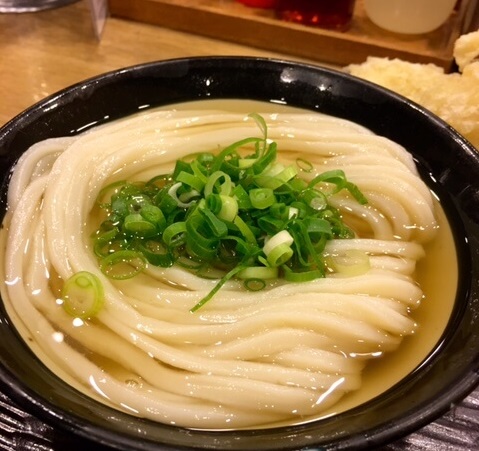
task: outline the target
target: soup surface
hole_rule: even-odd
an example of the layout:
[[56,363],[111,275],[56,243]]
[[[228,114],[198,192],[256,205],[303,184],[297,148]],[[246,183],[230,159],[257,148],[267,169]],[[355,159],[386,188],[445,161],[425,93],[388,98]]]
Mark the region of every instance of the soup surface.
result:
[[[149,111],[66,138],[50,140],[34,146],[18,164],[9,190],[9,204],[1,233],[2,298],[15,325],[31,349],[56,374],[77,389],[117,409],[162,422],[194,428],[224,429],[262,427],[308,421],[350,409],[384,392],[421,364],[438,342],[452,313],[457,285],[457,260],[451,230],[439,202],[419,177],[412,159],[402,147],[349,122],[280,105],[237,101],[203,101]],[[151,264],[134,277],[119,281],[102,272],[92,236],[107,216],[97,201],[107,187],[144,182],[161,174],[171,174],[177,160],[202,151],[216,155],[232,143],[263,134],[249,114],[257,111],[266,122],[268,142],[277,142],[280,168],[294,166],[302,180],[309,181],[327,171],[342,171],[369,201],[362,206],[347,189],[332,193],[329,184],[325,192],[332,212],[337,210],[355,236],[344,239],[332,238],[326,245],[323,256],[327,262],[358,252],[367,259],[346,270],[326,263],[326,277],[298,283],[268,279],[261,291],[247,291],[239,279],[232,277],[197,311],[194,307],[214,289],[222,273],[202,277],[176,264],[165,269]],[[86,316],[76,315],[66,308],[65,282],[83,271],[100,281],[101,304]],[[246,143],[239,151],[250,155],[254,149]]]

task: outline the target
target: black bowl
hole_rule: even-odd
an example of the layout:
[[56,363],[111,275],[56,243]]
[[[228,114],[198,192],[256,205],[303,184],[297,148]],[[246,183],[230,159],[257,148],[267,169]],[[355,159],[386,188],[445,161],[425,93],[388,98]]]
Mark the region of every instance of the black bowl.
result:
[[156,106],[201,99],[248,99],[281,103],[322,112],[355,121],[405,146],[416,159],[424,179],[440,196],[453,229],[459,257],[460,280],[454,312],[440,342],[419,368],[386,393],[359,407],[327,419],[298,426],[236,432],[195,431],[159,424],[133,417],[101,405],[72,389],[50,372],[32,353],[19,337],[3,307],[0,313],[0,377],[4,392],[21,406],[45,421],[69,433],[120,449],[176,449],[195,448],[241,450],[292,449],[351,449],[371,448],[399,438],[436,419],[473,390],[479,380],[479,198],[477,186],[479,179],[479,154],[454,130],[429,112],[401,97],[372,84],[333,70],[289,62],[254,58],[215,57],[183,59],[147,64],[109,73],[65,89],[30,108],[0,129],[0,159],[2,191],[2,217],[5,211],[5,194],[11,166],[29,146],[42,139],[75,134],[89,127],[134,113],[146,105]]

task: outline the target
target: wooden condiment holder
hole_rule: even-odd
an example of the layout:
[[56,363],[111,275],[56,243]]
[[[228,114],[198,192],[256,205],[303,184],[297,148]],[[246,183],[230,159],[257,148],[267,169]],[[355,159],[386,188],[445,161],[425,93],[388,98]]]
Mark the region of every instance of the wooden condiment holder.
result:
[[462,0],[460,8],[455,11],[444,25],[432,32],[420,35],[401,35],[383,30],[373,24],[365,14],[362,0],[357,1],[352,25],[347,32],[339,32],[285,22],[276,18],[273,11],[265,9],[247,7],[234,0],[109,0],[110,12],[113,16],[134,20],[251,46],[336,65],[344,65],[363,62],[368,56],[399,58],[407,61],[423,63],[433,63],[443,68],[448,72],[454,68],[453,51],[454,42],[464,31],[464,24],[469,2]]

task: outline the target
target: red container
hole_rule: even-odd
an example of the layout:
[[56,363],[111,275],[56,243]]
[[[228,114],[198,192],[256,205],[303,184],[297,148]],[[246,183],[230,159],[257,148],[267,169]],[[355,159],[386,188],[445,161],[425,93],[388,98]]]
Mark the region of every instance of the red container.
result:
[[277,5],[276,10],[277,16],[283,20],[323,28],[344,31],[348,29],[352,21],[355,3],[355,0],[277,0]]
[[275,7],[277,3],[277,0],[236,0],[240,3],[245,4],[243,5],[254,7],[267,9],[271,9]]

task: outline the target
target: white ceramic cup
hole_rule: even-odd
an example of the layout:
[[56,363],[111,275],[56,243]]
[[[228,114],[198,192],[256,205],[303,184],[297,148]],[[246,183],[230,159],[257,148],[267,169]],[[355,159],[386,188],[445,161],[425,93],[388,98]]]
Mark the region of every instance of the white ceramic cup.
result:
[[448,19],[452,12],[457,0],[364,0],[364,5],[365,11],[371,21],[381,28],[398,33],[415,34],[426,33],[434,30],[441,26]]

